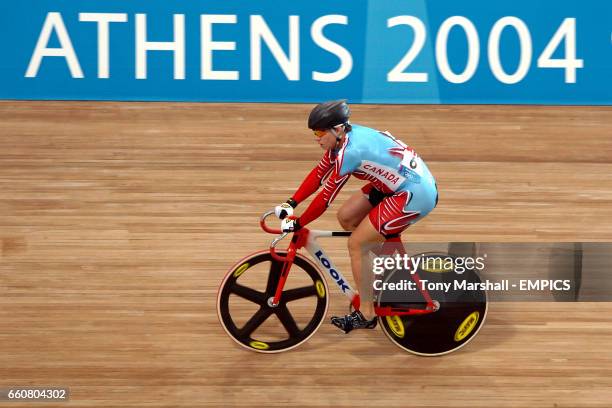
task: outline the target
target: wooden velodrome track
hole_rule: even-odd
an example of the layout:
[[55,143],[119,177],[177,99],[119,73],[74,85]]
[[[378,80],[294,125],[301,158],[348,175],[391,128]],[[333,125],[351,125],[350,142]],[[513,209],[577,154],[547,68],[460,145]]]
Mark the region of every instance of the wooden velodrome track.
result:
[[[304,124],[311,105],[30,102],[0,101],[0,386],[69,386],[72,407],[333,406],[472,407],[612,407],[612,303],[493,303],[485,326],[475,340],[457,353],[429,359],[401,352],[377,330],[344,335],[326,323],[304,346],[284,354],[262,355],[239,348],[223,331],[216,316],[216,291],[225,272],[238,258],[265,247],[272,238],[259,230],[258,215],[289,196],[322,154]],[[389,130],[417,149],[437,178],[441,202],[433,213],[404,234],[405,241],[612,241],[612,109],[608,107],[469,106],[353,106],[354,122]],[[316,224],[319,229],[338,229],[334,210],[361,185],[352,179],[332,207]],[[323,242],[343,272],[350,274],[343,238]],[[334,290],[329,314],[344,314],[348,303]],[[0,406],[35,406],[31,403],[13,404],[0,402]],[[39,406],[65,406],[61,404],[35,403]]]

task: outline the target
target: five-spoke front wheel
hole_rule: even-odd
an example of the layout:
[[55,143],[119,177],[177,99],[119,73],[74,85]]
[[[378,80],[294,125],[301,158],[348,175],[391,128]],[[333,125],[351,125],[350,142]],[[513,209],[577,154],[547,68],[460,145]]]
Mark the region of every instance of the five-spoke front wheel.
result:
[[320,274],[319,270],[304,256],[297,253],[278,305],[274,305],[272,302],[281,274],[284,263],[273,259],[268,251],[262,251],[245,258],[229,270],[220,286],[217,302],[218,316],[223,327],[230,337],[240,345],[254,351],[267,353],[280,352],[296,347],[306,341],[320,326],[326,315],[328,304],[328,288],[325,280]]

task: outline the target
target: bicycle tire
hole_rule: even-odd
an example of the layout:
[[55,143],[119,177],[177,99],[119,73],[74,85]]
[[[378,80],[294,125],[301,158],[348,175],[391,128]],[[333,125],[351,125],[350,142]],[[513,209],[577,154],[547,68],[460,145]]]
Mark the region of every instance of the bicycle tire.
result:
[[[327,283],[320,271],[309,259],[297,253],[288,276],[299,274],[298,270],[306,274],[312,285],[294,289],[284,289],[279,304],[275,307],[270,307],[267,301],[274,296],[278,280],[283,263],[273,259],[268,250],[264,250],[248,256],[236,263],[226,274],[219,288],[217,299],[217,313],[221,324],[226,333],[239,345],[249,350],[262,353],[277,353],[290,350],[303,344],[318,330],[326,316],[329,303],[329,291]],[[254,266],[265,262],[270,262],[270,266],[266,288],[264,292],[242,287],[238,282],[239,278]],[[309,296],[316,298],[316,306],[308,323],[300,330],[295,321],[290,321],[293,317],[286,306],[289,302]],[[229,303],[231,294],[242,297],[258,305],[259,309],[242,327],[238,327],[232,316]],[[284,327],[287,333],[287,338],[282,340],[269,341],[251,336],[253,332],[267,320],[271,315],[276,315]],[[277,251],[279,255],[284,256],[285,252]]]
[[[440,306],[437,311],[429,314],[419,315],[391,316],[379,316],[378,320],[383,331],[392,343],[406,351],[421,356],[441,356],[459,350],[474,339],[484,324],[488,310],[488,301],[486,291],[482,290],[447,293],[429,292],[433,299],[439,300]],[[436,281],[448,281],[453,280],[460,276],[469,282],[480,283],[481,279],[476,270],[469,270],[458,276],[452,271],[427,271],[419,268],[418,273],[421,280]],[[382,292],[377,299],[378,306],[399,306],[393,302],[386,302]],[[430,256],[441,256],[438,254],[426,254]],[[389,276],[386,281],[390,280],[393,276]]]

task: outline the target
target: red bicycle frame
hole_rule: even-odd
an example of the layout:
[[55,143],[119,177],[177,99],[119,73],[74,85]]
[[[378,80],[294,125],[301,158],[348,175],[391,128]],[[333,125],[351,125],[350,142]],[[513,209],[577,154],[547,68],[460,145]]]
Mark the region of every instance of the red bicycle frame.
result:
[[[310,230],[304,227],[294,233],[285,255],[279,255],[276,251],[276,245],[289,233],[284,233],[279,229],[270,228],[265,222],[265,218],[274,212],[270,211],[263,215],[260,220],[260,226],[265,232],[280,235],[272,241],[270,248],[271,256],[276,260],[283,263],[279,281],[271,304],[275,305],[279,303],[285,283],[298,250],[305,248],[323,269],[327,271],[330,276],[345,295],[349,298],[354,309],[359,311],[360,305],[360,297],[333,264],[330,258],[326,256],[323,250],[316,242],[317,237],[351,236],[351,232],[341,231],[330,231]],[[410,274],[425,301],[425,308],[418,308],[382,306],[375,306],[375,312],[377,316],[407,315],[422,315],[434,312],[438,308],[429,293],[421,284],[420,278],[416,272]],[[385,241],[381,249],[377,255],[390,255],[396,250],[402,258],[406,254],[400,237],[396,236]]]

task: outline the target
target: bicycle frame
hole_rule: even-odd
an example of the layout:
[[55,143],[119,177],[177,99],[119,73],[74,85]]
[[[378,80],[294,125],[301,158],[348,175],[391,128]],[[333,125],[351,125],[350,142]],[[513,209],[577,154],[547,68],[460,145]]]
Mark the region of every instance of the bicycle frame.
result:
[[[270,302],[271,306],[279,304],[283,289],[298,249],[305,248],[322,269],[326,271],[344,295],[348,297],[354,309],[359,311],[360,305],[360,296],[335,266],[333,262],[316,240],[321,237],[348,237],[352,233],[347,231],[332,231],[301,229],[295,232],[289,245],[286,256],[282,256],[276,253],[276,245],[289,233],[284,233],[280,230],[268,227],[265,222],[265,218],[274,213],[271,211],[261,216],[260,225],[263,230],[272,234],[280,234],[272,242],[270,246],[270,252],[273,258],[283,263],[280,279],[273,298]],[[411,276],[419,289],[426,303],[425,308],[389,307],[375,306],[375,312],[377,316],[407,315],[419,315],[433,313],[438,308],[426,289],[421,288],[419,273],[414,272]],[[400,256],[404,255],[405,251],[401,242],[401,238],[397,236],[386,240],[379,254],[391,254],[394,250],[398,251]]]

